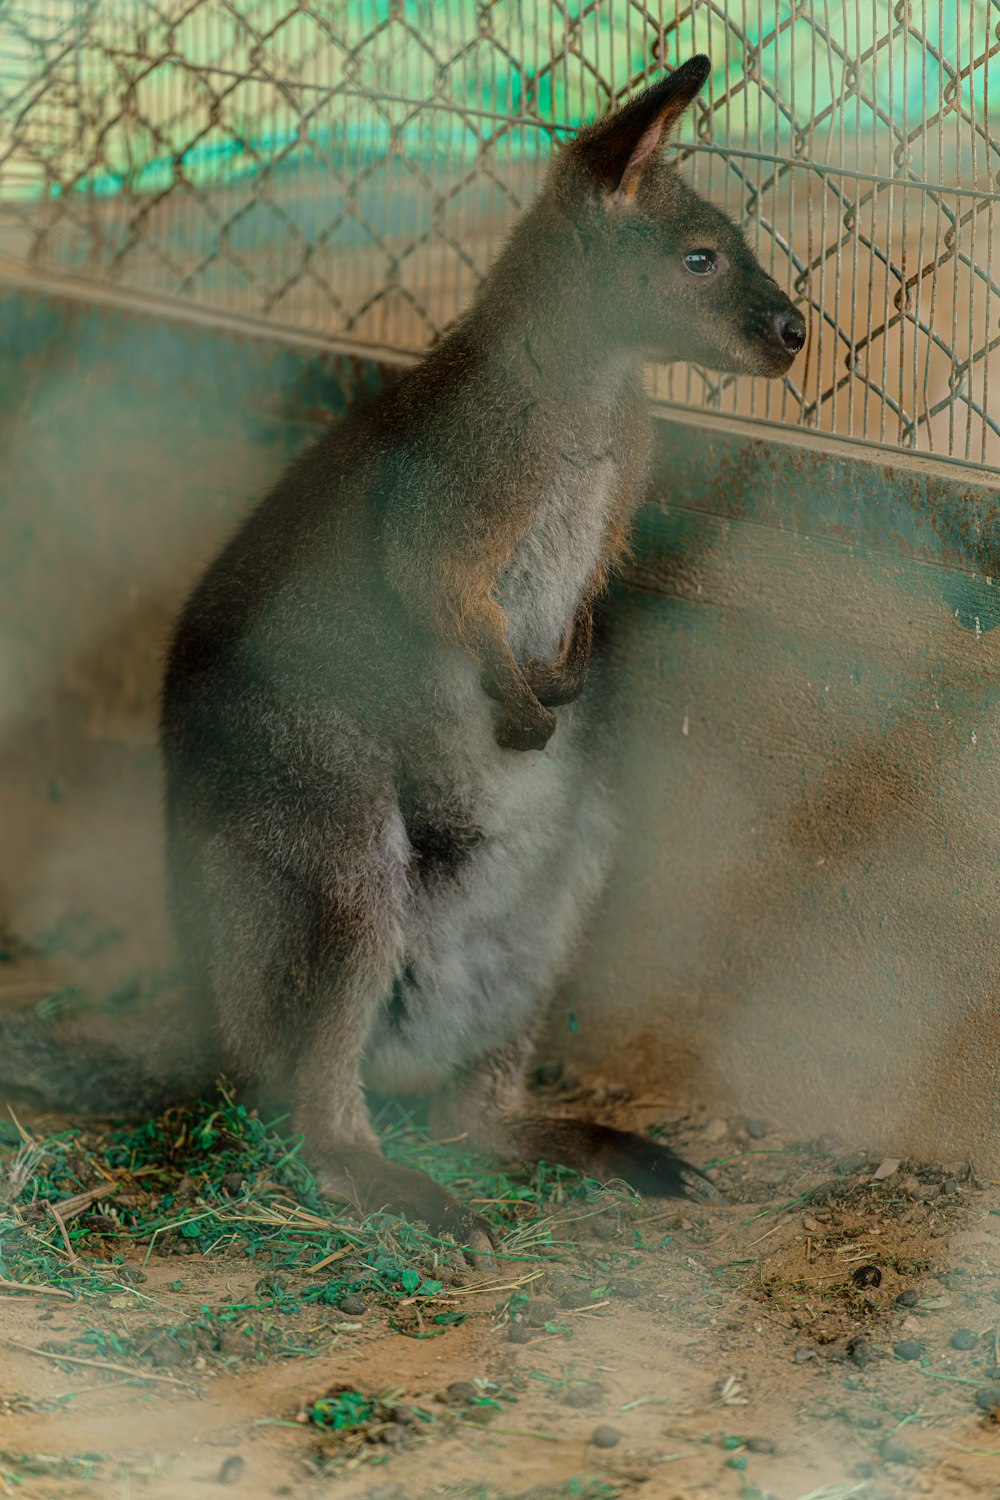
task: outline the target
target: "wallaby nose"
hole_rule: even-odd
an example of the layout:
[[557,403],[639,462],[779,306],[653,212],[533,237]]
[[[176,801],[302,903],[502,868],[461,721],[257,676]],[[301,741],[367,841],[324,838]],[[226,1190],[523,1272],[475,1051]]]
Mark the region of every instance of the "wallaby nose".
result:
[[794,356],[803,348],[806,339],[806,327],[803,317],[793,307],[775,315],[774,327],[777,338],[783,348]]

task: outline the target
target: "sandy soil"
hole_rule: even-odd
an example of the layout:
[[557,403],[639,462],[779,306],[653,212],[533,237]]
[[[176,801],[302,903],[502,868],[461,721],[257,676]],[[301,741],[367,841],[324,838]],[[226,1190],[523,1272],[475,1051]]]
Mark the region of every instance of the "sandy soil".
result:
[[[881,1163],[836,1142],[788,1143],[760,1124],[699,1117],[695,1112],[668,1127],[692,1160],[711,1161],[729,1201],[725,1208],[615,1200],[565,1218],[566,1253],[489,1279],[471,1272],[443,1291],[443,1303],[469,1314],[461,1324],[435,1329],[404,1303],[348,1314],[337,1308],[306,1308],[200,1353],[180,1350],[162,1331],[211,1307],[258,1300],[262,1267],[237,1258],[133,1256],[146,1279],[96,1305],[49,1295],[8,1295],[0,1307],[0,1493],[37,1497],[202,1497],[223,1483],[245,1497],[339,1493],[346,1500],[414,1500],[426,1496],[641,1497],[645,1500],[827,1500],[1000,1495],[1000,1424],[981,1392],[1000,1383],[1000,1187],[977,1181],[958,1163],[935,1169]],[[386,1398],[379,1420],[350,1435],[323,1433],[305,1415],[316,1400],[342,1387]],[[650,1111],[616,1102],[599,1113],[642,1124]],[[59,1362],[59,1349],[85,1361],[89,1330],[96,1364]],[[602,1426],[618,1434],[612,1447],[593,1442]],[[281,1352],[267,1332],[281,1322]]]

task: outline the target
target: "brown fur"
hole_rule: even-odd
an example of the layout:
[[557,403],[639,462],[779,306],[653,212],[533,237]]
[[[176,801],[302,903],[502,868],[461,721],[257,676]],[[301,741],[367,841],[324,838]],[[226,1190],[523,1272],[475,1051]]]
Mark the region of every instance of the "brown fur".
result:
[[[566,146],[464,318],[416,368],[329,432],[277,485],[198,584],[179,622],[165,681],[162,716],[172,901],[196,1013],[214,1020],[215,1049],[204,1065],[220,1064],[245,1087],[289,1098],[311,1162],[330,1188],[482,1238],[482,1229],[437,1185],[382,1160],[367,1112],[363,1079],[386,1093],[436,1088],[439,1114],[485,1150],[558,1160],[656,1192],[710,1192],[702,1177],[658,1143],[590,1124],[539,1117],[525,1092],[525,1071],[548,998],[569,967],[611,861],[619,704],[592,617],[609,571],[620,566],[648,472],[651,425],[640,374],[643,358],[690,359],[743,373],[782,374],[806,335],[803,322],[723,214],[699,198],[660,156],[662,141],[708,75],[707,59],[695,59]],[[77,1058],[75,1103],[104,1109],[115,1104],[110,1060]],[[11,1077],[37,1084],[52,1055],[0,1028]]]

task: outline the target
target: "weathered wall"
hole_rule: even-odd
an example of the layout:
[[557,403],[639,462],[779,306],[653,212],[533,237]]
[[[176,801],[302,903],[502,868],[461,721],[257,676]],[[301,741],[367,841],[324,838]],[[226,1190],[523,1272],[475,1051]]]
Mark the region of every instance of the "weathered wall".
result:
[[[898,470],[835,449],[664,421],[655,495],[642,520],[633,585],[614,600],[633,707],[622,774],[628,830],[622,861],[578,973],[554,1010],[547,1050],[572,1050],[589,1065],[658,1093],[700,1097],[813,1134],[831,1128],[876,1147],[1000,1166],[1000,1039],[993,982],[1000,835],[997,714],[1000,596],[991,583],[999,522],[994,492],[967,471],[925,465]],[[0,967],[0,1002],[21,1003],[76,985],[88,999],[127,1004],[170,983],[159,840],[159,780],[152,725],[166,627],[198,570],[317,423],[379,377],[379,368],[323,349],[12,284],[0,294],[0,924],[26,953]]]
[[[1000,1027],[996,984],[1000,871],[1000,575],[997,496],[987,485],[930,465],[902,472],[875,462],[671,424],[663,428],[657,503],[643,518],[633,592],[621,599],[623,664],[631,682],[626,853],[578,981],[579,1048],[609,1076],[654,1078],[675,1073],[701,1094],[804,1131],[832,1129],[889,1151],[1000,1164]],[[594,1005],[603,989],[615,1003]]]

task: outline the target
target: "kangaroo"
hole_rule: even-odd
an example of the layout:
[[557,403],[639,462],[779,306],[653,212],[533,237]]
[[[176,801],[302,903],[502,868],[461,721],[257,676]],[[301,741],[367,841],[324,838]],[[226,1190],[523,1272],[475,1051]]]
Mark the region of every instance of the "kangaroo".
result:
[[[726,371],[779,377],[806,341],[805,323],[730,221],[693,191],[661,154],[670,132],[708,77],[710,61],[698,55],[578,135],[555,155],[540,195],[516,227],[469,310],[413,369],[329,430],[281,479],[198,583],[176,627],[161,700],[168,852],[174,917],[197,1008],[215,1019],[215,1063],[243,1084],[288,1099],[320,1183],[370,1209],[391,1208],[483,1249],[489,1230],[439,1185],[382,1157],[364,1092],[434,1094],[432,1126],[496,1155],[558,1162],[659,1195],[715,1193],[698,1171],[652,1140],[592,1123],[548,1117],[531,1103],[525,1080],[536,1034],[606,877],[614,842],[615,685],[594,629],[594,604],[627,551],[631,521],[648,479],[652,426],[640,375],[643,359],[692,360]],[[103,1110],[131,1098],[104,1054],[67,1089],[78,1105]],[[44,1070],[24,1054],[10,1026],[0,1034],[8,1071],[37,1086]],[[149,1102],[158,1087],[132,1080],[133,1099]]]

